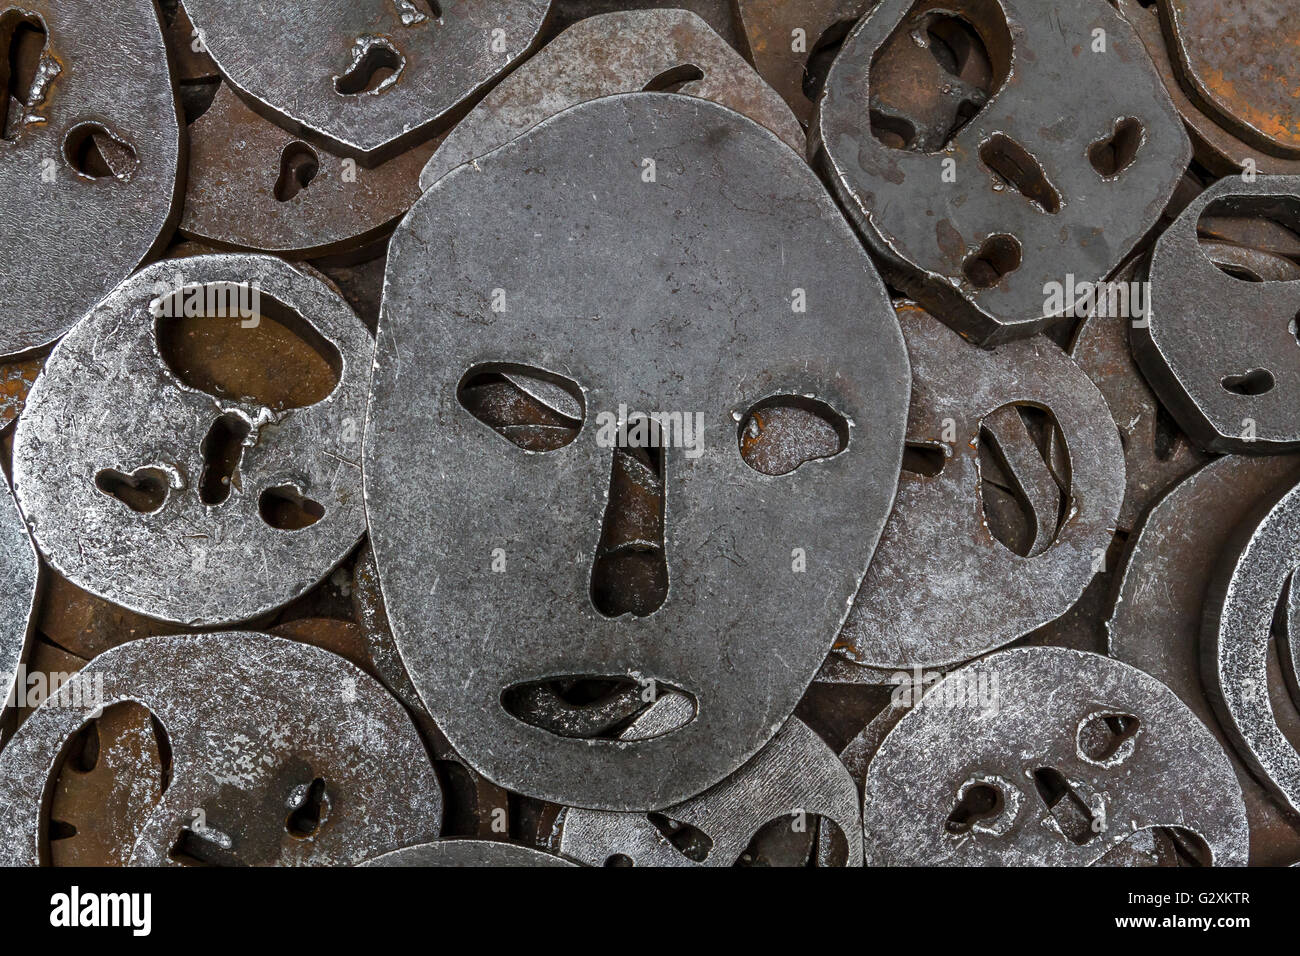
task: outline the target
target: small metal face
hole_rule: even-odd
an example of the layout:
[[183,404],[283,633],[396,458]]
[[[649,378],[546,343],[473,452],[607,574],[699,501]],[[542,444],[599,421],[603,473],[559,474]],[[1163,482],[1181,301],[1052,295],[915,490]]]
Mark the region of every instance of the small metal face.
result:
[[886,0],[870,10],[845,41],[829,72],[814,128],[813,150],[893,283],[972,340],[984,344],[1030,335],[1066,314],[1071,303],[1053,302],[1051,283],[1098,282],[1110,274],[1158,219],[1190,158],[1190,144],[1175,110],[1133,29],[1103,0],[962,0]]
[[1150,266],[1151,300],[1148,322],[1134,324],[1131,334],[1133,353],[1154,391],[1190,437],[1207,451],[1263,454],[1300,449],[1300,351],[1297,347],[1297,324],[1300,318],[1300,278],[1291,259],[1264,260],[1264,274],[1249,261],[1234,263],[1202,247],[1197,225],[1206,217],[1239,217],[1266,220],[1300,233],[1300,177],[1261,177],[1249,183],[1237,178],[1222,179],[1191,203],[1157,241]]
[[360,864],[366,867],[508,867],[521,868],[544,867],[571,867],[576,865],[562,858],[523,846],[480,840],[457,839],[439,841],[395,850]]
[[[1239,531],[1236,541],[1228,543],[1219,574],[1207,590],[1201,648],[1204,677],[1224,729],[1236,743],[1239,752],[1261,778],[1294,811],[1300,811],[1300,742],[1296,670],[1296,636],[1300,631],[1300,592],[1294,577],[1300,566],[1300,491],[1299,485],[1288,490],[1254,527]],[[1288,694],[1280,693],[1277,679],[1270,681],[1270,658],[1275,655]]]
[[0,74],[6,81],[0,100],[0,192],[7,206],[0,224],[0,285],[3,289],[4,321],[0,325],[0,355],[14,355],[46,346],[61,335],[163,242],[179,208],[180,125],[157,9],[150,0],[125,0],[111,5],[85,0],[26,0],[21,4],[0,5]]
[[[558,803],[613,811],[667,807],[720,781],[760,749],[788,717],[831,645],[874,547],[896,489],[909,377],[903,341],[883,287],[829,197],[802,160],[769,131],[723,107],[692,97],[642,92],[594,100],[558,114],[502,148],[441,178],[400,226],[391,245],[365,456],[367,512],[389,618],[413,683],[455,749],[495,783]],[[540,687],[593,679],[690,695],[695,716],[679,729],[645,740],[564,736],[509,708]],[[741,455],[756,412],[783,404],[819,410],[839,437],[836,449],[785,474],[760,474]],[[467,402],[490,387],[533,396],[533,416],[516,422]],[[649,447],[634,447],[635,422],[680,420]],[[605,573],[621,563],[648,584],[631,595]]]
[[963,662],[1016,639],[1067,612],[1096,573],[1112,539],[1124,487],[1123,453],[1111,415],[1100,393],[1058,347],[1043,336],[986,351],[973,346],[918,307],[907,305],[898,310],[913,369],[913,389],[902,478],[895,507],[821,680],[880,683],[883,668],[938,667]]
[[614,94],[647,91],[675,92],[720,103],[769,128],[800,154],[806,147],[805,136],[788,108],[762,78],[699,17],[685,10],[619,11],[578,21],[497,86],[447,137],[420,176],[421,189],[427,189],[451,169],[487,153],[550,116],[580,102]]
[[[1226,456],[1213,460],[1174,487],[1153,506],[1136,529],[1123,562],[1106,624],[1109,655],[1147,672],[1173,690],[1221,741],[1240,782],[1251,832],[1251,864],[1285,865],[1300,857],[1300,828],[1242,761],[1214,711],[1201,676],[1202,616],[1205,597],[1221,556],[1239,528],[1252,522],[1261,503],[1273,501],[1300,479],[1300,455],[1262,457]],[[1276,720],[1286,736],[1300,740],[1300,712],[1286,700],[1286,685],[1278,648],[1268,652],[1268,684]]]
[[346,865],[438,836],[442,812],[442,792],[414,727],[400,705],[374,680],[343,659],[319,649],[262,634],[228,633],[137,640],[104,653],[81,670],[24,723],[0,757],[0,858],[6,865],[35,864],[41,859],[41,810],[70,739],[85,723],[121,701],[137,701],[150,711],[167,740],[171,763],[169,784],[146,820],[130,854],[131,865]]
[[872,758],[865,777],[864,830],[866,865],[1086,865],[1098,862],[1143,829],[1174,828],[1193,837],[1213,865],[1245,865],[1248,846],[1246,815],[1232,768],[1215,738],[1170,690],[1138,669],[1096,654],[1046,647],[1005,650],[947,675],[898,721]]
[[[437,145],[437,140],[418,145],[369,170],[293,135],[251,110],[223,83],[209,108],[189,126],[190,156],[185,208],[179,228],[187,237],[224,247],[257,250],[295,259],[353,254],[382,239],[419,196],[418,175]],[[238,152],[230,150],[231,142],[241,143]]]
[[19,702],[16,694],[22,694],[26,689],[19,684],[20,666],[24,658],[32,629],[38,583],[39,563],[28,532],[6,483],[0,490],[0,696],[0,718],[8,719],[10,706]]
[[284,129],[313,138],[331,151],[372,165],[390,158],[435,133],[453,110],[504,72],[533,46],[548,13],[550,0],[293,0],[277,4],[273,12],[250,18],[242,0],[183,0],[183,4],[224,76],[256,111],[272,117]]
[[[801,721],[792,717],[764,749],[734,774],[707,791],[660,813],[643,814],[571,809],[564,812],[559,851],[567,857],[590,865],[677,866],[735,866],[756,836],[769,825],[779,825],[806,836],[802,847],[821,858],[832,840],[828,822],[838,827],[845,844],[843,865],[862,865],[859,799],[855,782],[830,748]],[[679,695],[665,695],[633,724],[633,732],[644,737],[656,727],[670,727],[689,712],[690,703]]]
[[[323,579],[365,533],[359,458],[373,340],[342,297],[318,277],[266,256],[217,255],[161,262],[138,273],[96,306],[53,352],[19,422],[13,455],[16,495],[42,554],[66,577],[88,591],[151,617],[194,625],[238,622],[283,605]],[[219,384],[187,378],[168,361],[170,335],[192,333],[196,323],[222,323],[236,340],[267,323],[310,344],[324,382],[314,403],[301,408],[266,404],[223,392]]]

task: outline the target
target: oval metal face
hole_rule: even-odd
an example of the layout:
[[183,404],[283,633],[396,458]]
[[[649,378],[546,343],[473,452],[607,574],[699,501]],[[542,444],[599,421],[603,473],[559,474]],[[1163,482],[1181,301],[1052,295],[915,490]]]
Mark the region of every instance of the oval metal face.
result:
[[[348,305],[324,280],[266,255],[214,255],[162,262],[142,270],[98,304],[56,348],[31,393],[17,430],[14,451],[15,493],[42,555],[77,586],[140,613],[190,626],[240,622],[287,603],[321,580],[354,547],[365,531],[359,457],[373,339]],[[279,322],[311,344],[337,381],[321,399],[306,407],[271,407],[185,381],[166,361],[160,344],[164,323],[223,321],[252,329],[265,319]]]
[[866,865],[1087,865],[1096,862],[1142,829],[1177,827],[1204,841],[1214,865],[1245,865],[1249,845],[1245,809],[1232,767],[1211,733],[1170,690],[1140,670],[1097,654],[1047,647],[1005,650],[945,676],[900,719],[872,758],[865,779],[864,825]]
[[[655,815],[574,809],[565,810],[559,848],[562,855],[590,865],[677,866],[734,866],[761,829],[777,820],[806,835],[808,845],[830,840],[830,832],[814,830],[830,821],[841,831],[847,845],[846,866],[861,866],[862,858],[859,798],[856,784],[836,755],[811,728],[792,717],[763,750],[734,774],[707,791]],[[644,734],[648,724],[674,725],[672,711],[688,706],[682,698],[665,695],[632,726]]]
[[1296,637],[1300,630],[1300,591],[1294,577],[1300,565],[1300,485],[1288,490],[1253,528],[1249,528],[1226,548],[1220,574],[1207,591],[1202,636],[1203,673],[1225,730],[1235,740],[1239,752],[1271,788],[1293,811],[1300,811],[1300,742],[1296,712],[1300,701],[1277,693],[1276,705],[1269,678],[1271,654],[1280,657],[1284,680],[1293,689],[1300,685],[1296,668]]
[[[456,750],[493,782],[557,803],[611,810],[654,810],[698,793],[730,774],[767,742],[790,714],[829,649],[872,553],[896,486],[910,376],[903,342],[885,291],[834,205],[806,165],[770,132],[725,108],[691,97],[644,92],[596,100],[562,112],[504,147],[443,177],[415,206],[392,240],[365,452],[367,512],[389,618],[412,681]],[[695,716],[679,729],[647,740],[575,739],[526,723],[505,708],[510,689],[564,678],[604,678],[680,689],[696,701]],[[661,587],[655,606],[609,607],[601,590],[604,527],[630,494],[625,451],[652,414],[664,423],[653,468],[660,521],[628,539],[634,552],[658,557]],[[772,399],[821,403],[842,425],[844,449],[779,477],[748,467],[738,448],[749,411]],[[546,397],[549,412],[581,415],[543,451],[527,451],[462,405],[465,384],[494,369]],[[562,399],[528,381],[568,382]]]
[[379,683],[342,658],[316,648],[262,634],[231,633],[142,639],[112,649],[85,666],[23,724],[0,757],[0,860],[9,865],[39,863],[40,815],[70,739],[87,721],[118,702],[137,701],[152,713],[166,736],[171,756],[170,781],[147,818],[130,857],[132,865],[346,865],[438,836],[442,813],[441,788],[409,716]]
[[0,487],[0,696],[0,718],[7,717],[7,709],[19,702],[16,694],[23,694],[26,689],[20,682],[22,675],[21,664],[24,658],[33,624],[39,572],[39,563],[26,526],[9,489]]
[[[969,0],[955,12],[940,0],[883,0],[853,29],[831,67],[815,121],[814,155],[819,155],[838,194],[878,256],[892,284],[925,305],[963,334],[982,345],[1030,335],[1066,314],[1045,291],[1051,283],[1098,282],[1111,273],[1157,221],[1192,153],[1187,135],[1138,37],[1105,0]],[[950,30],[988,55],[980,76],[968,77],[972,63],[956,61],[938,35]]]
[[[1219,559],[1240,526],[1256,517],[1261,503],[1273,501],[1300,479],[1300,455],[1282,456],[1225,456],[1215,459],[1172,488],[1145,515],[1126,553],[1106,625],[1109,655],[1145,671],[1173,690],[1220,740],[1235,769],[1241,787],[1251,831],[1251,864],[1256,865],[1285,865],[1300,857],[1300,828],[1241,760],[1216,714],[1201,676],[1203,607],[1206,593],[1218,570]],[[1269,691],[1278,725],[1286,735],[1300,741],[1300,713],[1288,700],[1280,653],[1269,652],[1267,664]]]
[[14,94],[19,77],[11,76],[0,109],[0,195],[6,196],[6,214],[0,222],[0,245],[5,251],[0,273],[5,315],[0,327],[0,355],[14,355],[50,344],[70,328],[83,314],[154,251],[178,213],[180,125],[157,8],[151,0],[128,0],[110,5],[84,0],[33,0],[0,9],[0,43],[9,57],[17,30],[44,37],[45,45],[32,69],[21,77],[26,89]]
[[[1007,344],[990,351],[973,346],[918,307],[908,305],[898,310],[914,371],[907,439],[909,450],[926,455],[934,464],[927,468],[906,457],[896,503],[822,680],[881,683],[881,668],[936,667],[962,662],[1014,640],[1069,611],[1095,573],[1111,542],[1124,489],[1124,453],[1104,399],[1073,362],[1045,337]],[[991,533],[990,511],[1011,505],[1013,490],[1023,499],[1029,534],[1020,553]]]
[[718,102],[769,128],[800,154],[807,146],[799,123],[774,90],[700,17],[686,10],[620,11],[584,19],[565,30],[525,64],[505,79],[449,134],[420,175],[421,188],[426,189],[457,165],[469,162],[512,139],[548,117],[578,103],[608,95],[649,90],[672,91]]
[[1295,278],[1291,260],[1280,260],[1285,271],[1264,277],[1240,278],[1215,264],[1197,236],[1202,217],[1225,216],[1263,219],[1300,233],[1300,177],[1261,177],[1249,184],[1234,176],[1220,181],[1196,198],[1157,240],[1150,265],[1151,298],[1148,322],[1134,325],[1130,336],[1134,355],[1156,394],[1192,439],[1209,452],[1273,453],[1300,449],[1300,353],[1296,346],[1296,325],[1300,311],[1300,279]]
[[434,842],[405,848],[387,853],[361,864],[366,867],[505,867],[520,868],[543,867],[571,867],[575,864],[556,856],[527,847],[483,840],[455,839]]
[[412,0],[294,0],[277,4],[272,13],[251,18],[242,0],[185,0],[183,4],[223,74],[254,109],[273,118],[283,128],[315,138],[336,153],[361,159],[368,165],[388,159],[433,134],[455,108],[504,72],[534,44],[549,11],[550,0]]

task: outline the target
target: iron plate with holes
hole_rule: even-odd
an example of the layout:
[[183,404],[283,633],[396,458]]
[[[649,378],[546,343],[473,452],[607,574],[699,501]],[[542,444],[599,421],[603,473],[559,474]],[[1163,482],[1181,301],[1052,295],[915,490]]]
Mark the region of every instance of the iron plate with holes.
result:
[[39,861],[42,807],[68,741],[86,722],[121,701],[137,701],[149,709],[166,738],[171,760],[170,782],[142,828],[131,855],[131,865],[153,866],[201,863],[235,865],[349,865],[384,852],[438,837],[442,811],[441,789],[413,725],[399,704],[374,680],[344,659],[319,649],[262,634],[231,632],[222,634],[142,639],[105,652],[85,667],[23,725],[0,757],[0,857],[6,866]]
[[[1291,268],[1279,274],[1257,275],[1253,269],[1215,264],[1198,239],[1198,223],[1206,216],[1233,216],[1270,220],[1300,233],[1300,177],[1260,177],[1251,184],[1236,178],[1222,180],[1202,193],[1157,240],[1150,267],[1151,297],[1149,322],[1132,327],[1132,350],[1152,388],[1189,436],[1207,451],[1263,454],[1300,449],[1300,347],[1296,346],[1300,316],[1300,282]],[[1281,266],[1294,268],[1295,262],[1283,260]]]
[[[139,272],[93,309],[55,349],[29,397],[13,443],[15,493],[40,551],[60,573],[84,589],[144,615],[194,625],[237,622],[283,605],[315,585],[352,549],[365,531],[359,457],[373,340],[353,311],[324,280],[269,256],[215,255],[162,262]],[[306,407],[271,407],[220,390],[220,383],[188,382],[167,362],[165,341],[200,303],[215,312],[197,322],[252,323],[277,320],[309,342],[337,383]]]
[[1214,865],[1245,865],[1249,845],[1245,810],[1232,768],[1215,738],[1169,689],[1134,667],[1095,654],[1058,648],[1024,648],[1000,652],[947,675],[898,721],[870,760],[865,780],[864,826],[866,865],[1086,865],[1096,863],[1142,830],[1176,827],[1196,836]]
[[1135,31],[1105,0],[886,0],[870,10],[846,40],[830,70],[809,145],[881,262],[892,285],[934,310],[962,334],[985,345],[1034,333],[1061,317],[1044,291],[1050,282],[1095,282],[1107,277],[1157,221],[1190,157],[1191,144]]
[[0,10],[1,75],[7,80],[0,94],[0,192],[6,204],[0,230],[4,259],[0,267],[4,321],[0,326],[0,355],[15,355],[52,343],[163,242],[179,208],[181,148],[179,119],[157,9],[150,0],[128,0],[110,5],[89,0],[32,0]]
[[[396,233],[391,247],[365,453],[366,509],[389,618],[411,678],[452,746],[494,783],[560,804],[610,810],[646,810],[672,805],[720,781],[761,749],[789,715],[828,651],[872,553],[896,489],[909,377],[905,348],[883,287],[825,191],[802,160],[770,131],[715,103],[674,94],[638,93],[598,99],[561,112],[495,152],[449,173],[425,193]],[[696,701],[695,717],[681,728],[645,741],[562,736],[512,715],[506,704],[523,688],[572,677],[682,690]],[[785,475],[759,474],[741,459],[740,442],[752,410],[776,402],[816,408],[837,424],[840,448]],[[466,390],[489,377],[549,383],[535,425],[516,425],[464,406]],[[701,416],[703,442],[630,456],[614,426],[622,408],[630,425],[636,413]],[[637,554],[660,584],[651,601],[627,605],[602,574],[623,553]],[[524,428],[549,429],[546,447],[525,452]],[[648,497],[652,506],[629,524],[622,513]]]

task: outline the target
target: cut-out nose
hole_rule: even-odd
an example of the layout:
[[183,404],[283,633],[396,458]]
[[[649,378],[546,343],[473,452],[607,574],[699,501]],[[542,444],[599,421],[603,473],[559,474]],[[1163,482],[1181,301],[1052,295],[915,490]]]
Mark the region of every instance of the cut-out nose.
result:
[[628,613],[641,617],[651,614],[664,604],[668,588],[668,572],[664,548],[665,458],[663,448],[655,444],[644,447],[622,446],[615,448],[612,461],[609,494],[591,578],[591,599],[602,615],[612,618]]

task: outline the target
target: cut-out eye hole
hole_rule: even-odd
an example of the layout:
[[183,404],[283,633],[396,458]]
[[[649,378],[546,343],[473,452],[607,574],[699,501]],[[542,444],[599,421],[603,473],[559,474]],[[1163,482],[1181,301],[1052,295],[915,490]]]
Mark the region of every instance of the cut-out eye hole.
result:
[[969,782],[960,789],[958,797],[945,823],[946,832],[956,835],[964,834],[983,821],[991,821],[1000,816],[1006,809],[1006,802],[1001,789],[993,783],[975,780]]
[[837,825],[818,815],[799,812],[775,817],[765,823],[754,833],[746,847],[733,863],[733,867],[787,868],[843,865],[847,860],[848,845]]
[[1061,206],[1061,196],[1048,179],[1041,165],[1033,156],[1018,143],[1003,134],[997,133],[980,146],[980,157],[987,168],[995,174],[999,181],[1008,185],[1049,214],[1059,213]]
[[1221,381],[1221,385],[1226,391],[1243,396],[1258,396],[1266,394],[1272,391],[1276,383],[1273,375],[1268,369],[1254,369],[1241,374],[1226,376]]
[[991,289],[1001,284],[1007,276],[1019,268],[1022,260],[1022,248],[1020,242],[1013,236],[1006,234],[995,234],[988,237],[974,253],[967,257],[962,266],[963,273],[972,286],[978,289]]
[[64,139],[63,150],[65,161],[82,178],[97,181],[113,179],[125,182],[129,180],[138,164],[138,158],[133,147],[126,141],[98,123],[83,123],[70,130]]
[[17,138],[22,114],[22,109],[11,112],[11,99],[22,107],[31,106],[35,100],[40,61],[47,43],[47,32],[41,19],[17,9],[9,9],[0,15],[0,74],[0,134],[5,139]]
[[816,102],[821,94],[831,67],[845,40],[857,21],[853,19],[845,19],[833,24],[824,31],[814,43],[806,61],[801,83],[804,94],[810,101]]
[[849,426],[845,417],[823,402],[800,396],[787,395],[770,397],[755,405],[740,421],[738,437],[740,455],[747,465],[759,473],[772,476],[781,476],[793,472],[806,463],[836,456],[847,448],[849,440]]
[[946,464],[948,456],[945,444],[934,442],[909,442],[905,444],[902,463],[902,471],[927,478],[939,476]]
[[[567,676],[512,685],[502,693],[502,707],[517,720],[557,736],[576,739],[638,741],[650,739],[676,731],[694,719],[697,706],[694,696],[664,683],[656,684],[654,695],[647,694],[645,685],[626,677]],[[638,731],[635,722],[654,706],[657,698],[670,694],[680,695],[681,700],[671,710],[664,708],[662,712],[672,718],[656,723],[652,732]]]
[[980,494],[985,523],[996,540],[1021,557],[1035,557],[1051,546],[1068,511],[1070,479],[1067,458],[1059,453],[1065,449],[1064,438],[1054,417],[1046,410],[1036,406],[1013,404],[1000,407],[981,421],[978,448],[981,476]]
[[1252,282],[1290,282],[1300,279],[1300,199],[1284,196],[1225,196],[1211,202],[1200,215],[1197,224],[1197,234],[1202,252],[1221,271],[1236,279]]
[[262,405],[277,411],[310,406],[326,399],[339,385],[344,364],[339,350],[296,311],[273,297],[244,283],[216,282],[187,286],[150,304],[155,318],[155,337],[161,360],[182,384],[223,400],[235,400]]
[[688,83],[700,81],[704,78],[704,73],[699,67],[693,64],[683,64],[662,72],[650,80],[643,88],[643,92],[658,92],[675,93],[680,91]]
[[1141,123],[1133,118],[1123,118],[1116,121],[1113,133],[1090,145],[1087,152],[1089,161],[1098,174],[1107,179],[1116,177],[1126,169],[1134,161],[1144,138],[1144,129]]
[[555,451],[572,443],[580,431],[585,414],[585,403],[581,390],[576,383],[552,373],[521,365],[493,364],[472,369],[463,378],[457,390],[458,401],[469,413],[518,447],[534,452]]
[[168,474],[159,468],[145,466],[127,474],[114,469],[102,469],[95,474],[95,486],[103,493],[115,498],[137,513],[153,513],[162,508],[169,490]]
[[1140,829],[1128,835],[1093,864],[1098,867],[1207,867],[1212,865],[1213,854],[1203,836],[1187,828],[1167,826]]
[[688,823],[674,820],[661,813],[648,813],[647,818],[660,834],[684,856],[696,863],[705,863],[714,847],[714,841],[700,829]]
[[1103,819],[1098,817],[1061,772],[1053,767],[1044,767],[1033,771],[1034,784],[1038,794],[1056,822],[1062,834],[1076,845],[1084,845],[1103,832]]
[[870,66],[871,92],[869,119],[873,136],[886,147],[925,153],[939,153],[988,105],[1009,75],[1012,41],[1001,6],[993,0],[974,0],[962,4],[960,14],[937,8],[934,0],[917,0],[885,42],[875,51]]
[[608,867],[625,868],[634,866],[634,860],[625,854],[614,854],[607,858],[603,866]]
[[1135,750],[1136,737],[1140,728],[1140,719],[1131,714],[1112,712],[1095,713],[1081,721],[1077,730],[1077,745],[1079,754],[1086,760],[1104,766],[1114,766],[1127,760]]
[[406,65],[406,58],[387,39],[370,37],[358,42],[360,54],[350,68],[343,74],[335,78],[335,88],[340,95],[351,96],[380,93],[396,84]]
[[246,866],[232,849],[220,842],[214,830],[209,827],[200,832],[183,825],[178,831],[168,852],[168,857],[172,862],[182,866],[195,867],[241,867]]
[[201,443],[200,451],[204,464],[199,485],[200,500],[206,505],[213,506],[224,503],[238,484],[238,471],[243,453],[243,444],[251,432],[251,426],[246,420],[236,414],[225,414],[214,421]]
[[324,517],[326,509],[319,503],[302,495],[296,487],[289,485],[265,489],[259,497],[259,514],[267,525],[277,530],[294,531],[309,527]]
[[319,172],[320,166],[318,153],[309,145],[298,140],[287,145],[282,152],[280,174],[274,190],[275,199],[280,202],[286,202],[292,199],[315,179]]
[[288,803],[293,808],[285,823],[286,832],[295,839],[308,839],[315,834],[328,814],[329,802],[326,791],[326,781],[318,776],[310,784],[298,786],[289,796]]

